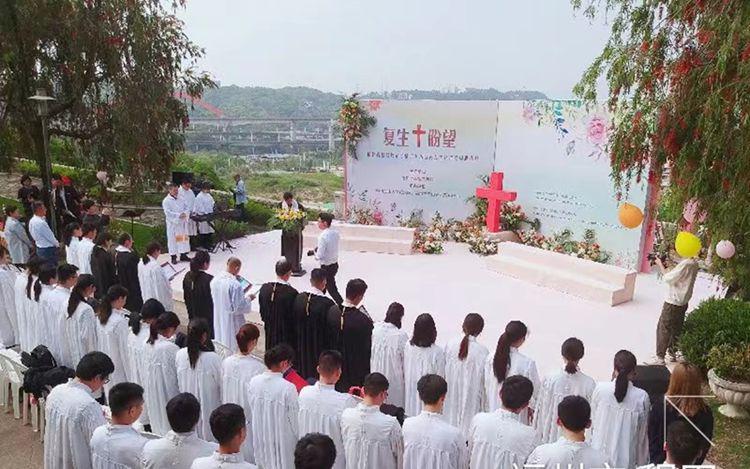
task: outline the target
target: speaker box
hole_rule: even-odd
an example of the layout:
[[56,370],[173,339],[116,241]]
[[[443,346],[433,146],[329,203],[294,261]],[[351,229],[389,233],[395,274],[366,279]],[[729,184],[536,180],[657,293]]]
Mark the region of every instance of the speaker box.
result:
[[632,382],[635,386],[644,390],[648,393],[652,403],[661,401],[668,388],[671,374],[667,367],[662,365],[637,365],[635,372],[635,376]]

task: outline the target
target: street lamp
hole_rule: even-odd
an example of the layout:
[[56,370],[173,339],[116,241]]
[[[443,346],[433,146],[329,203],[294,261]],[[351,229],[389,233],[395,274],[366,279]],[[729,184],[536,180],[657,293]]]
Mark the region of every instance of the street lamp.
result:
[[56,215],[54,212],[53,195],[51,184],[52,169],[51,160],[49,153],[49,140],[47,124],[48,104],[49,101],[54,101],[54,98],[47,95],[44,89],[38,88],[35,95],[28,98],[36,103],[37,107],[37,114],[41,121],[43,145],[44,152],[43,156],[42,173],[43,187],[47,192],[47,207],[50,212],[49,221],[52,232],[57,234],[56,219]]

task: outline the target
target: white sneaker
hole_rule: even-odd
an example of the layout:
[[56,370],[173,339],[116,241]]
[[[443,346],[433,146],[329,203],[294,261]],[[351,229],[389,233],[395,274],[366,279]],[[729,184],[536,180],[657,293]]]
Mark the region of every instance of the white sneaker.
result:
[[647,361],[644,362],[645,365],[658,365],[665,366],[666,364],[665,360],[663,357],[653,356],[652,358]]

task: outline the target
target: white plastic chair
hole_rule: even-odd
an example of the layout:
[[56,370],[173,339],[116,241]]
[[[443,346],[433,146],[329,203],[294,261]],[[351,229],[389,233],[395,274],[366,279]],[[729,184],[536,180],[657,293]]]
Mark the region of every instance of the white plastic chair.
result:
[[224,359],[232,355],[233,355],[233,351],[228,347],[222,343],[216,340],[212,340],[213,345],[216,352],[222,359]]
[[[45,423],[45,417],[44,413],[45,403],[44,397],[32,402],[33,395],[21,392],[21,400],[23,419],[23,424],[31,423],[33,432],[42,432],[42,439]],[[23,376],[29,368],[22,364],[20,356],[16,355],[8,357],[8,361],[12,367],[16,376],[20,377],[21,384],[23,384]]]
[[6,413],[11,412],[10,401],[9,403],[10,395],[10,384],[9,371],[6,371],[5,366],[6,368],[5,361],[1,356],[0,359],[0,406],[6,407]]
[[[17,373],[13,364],[14,360],[17,356],[14,352],[6,350],[0,350],[0,359],[3,363],[3,370],[7,377],[9,382],[10,398],[12,401],[14,417],[16,419],[21,419],[21,402],[23,402],[25,398],[25,394],[21,388],[23,384],[23,376]],[[25,414],[24,416],[24,424],[25,422]]]

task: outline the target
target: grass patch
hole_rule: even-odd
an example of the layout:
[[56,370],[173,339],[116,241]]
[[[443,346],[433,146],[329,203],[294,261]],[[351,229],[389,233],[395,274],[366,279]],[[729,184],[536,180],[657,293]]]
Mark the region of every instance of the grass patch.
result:
[[253,173],[245,178],[246,190],[249,196],[261,197],[280,200],[284,191],[292,191],[301,202],[330,203],[334,201],[334,192],[342,190],[343,186],[343,177],[330,173],[267,172],[269,173]]
[[154,240],[162,242],[159,238],[158,230],[155,227],[136,222],[133,223],[131,232],[131,223],[129,219],[112,219],[110,223],[110,230],[114,237],[114,242],[116,242],[118,233],[126,232],[132,235],[136,251],[141,255],[145,252],[145,248],[147,244]]
[[750,420],[745,420],[731,419],[719,414],[718,407],[722,404],[714,399],[709,401],[711,407],[713,411],[715,423],[714,442],[716,445],[710,451],[708,455],[710,462],[724,469],[733,469],[746,468],[750,467]]

